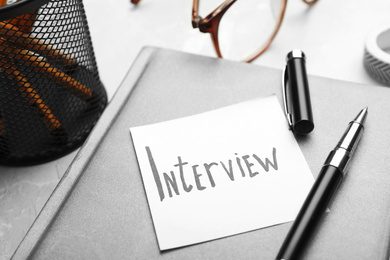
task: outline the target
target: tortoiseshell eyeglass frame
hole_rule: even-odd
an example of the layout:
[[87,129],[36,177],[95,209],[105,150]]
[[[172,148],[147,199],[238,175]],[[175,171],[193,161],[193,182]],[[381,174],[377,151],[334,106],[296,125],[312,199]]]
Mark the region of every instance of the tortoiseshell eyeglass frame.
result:
[[[223,16],[226,12],[237,0],[227,0],[218,7],[212,12],[204,18],[198,15],[199,5],[199,0],[193,0],[192,19],[192,28],[199,28],[200,32],[206,33],[210,33],[213,44],[216,52],[219,58],[223,58],[219,45],[218,32],[220,22]],[[257,58],[262,54],[268,49],[280,28],[285,12],[287,4],[287,0],[279,0],[283,2],[282,3],[280,11],[280,15],[275,27],[272,33],[262,48],[253,55],[247,59],[242,61],[247,62],[251,62]],[[317,0],[301,0],[309,6],[312,6],[319,1]],[[141,0],[130,0],[134,4],[138,4]]]

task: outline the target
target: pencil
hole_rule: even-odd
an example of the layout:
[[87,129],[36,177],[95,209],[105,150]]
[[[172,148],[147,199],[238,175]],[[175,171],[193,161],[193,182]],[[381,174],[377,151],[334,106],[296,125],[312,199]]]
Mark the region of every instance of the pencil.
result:
[[0,136],[4,136],[6,132],[5,123],[2,117],[1,112],[0,115]]
[[76,66],[76,62],[68,55],[59,50],[57,50],[53,47],[44,43],[44,42],[35,38],[29,34],[21,32],[18,27],[9,23],[5,22],[0,22],[0,33],[1,37],[7,40],[11,44],[15,45],[19,45],[24,48],[31,51],[35,52],[45,57],[48,61],[53,61],[65,66],[67,69],[71,69]]
[[17,61],[23,60],[25,62],[22,64],[28,66],[41,73],[52,81],[62,86],[66,89],[79,96],[86,99],[92,96],[92,91],[87,87],[82,84],[65,73],[52,66],[41,58],[26,50],[22,50],[17,48],[9,47],[4,47],[8,45],[8,42],[0,39],[0,54],[7,57]]
[[20,16],[19,16],[16,18],[9,20],[9,23],[11,23],[17,26],[18,26],[19,30],[24,32],[27,33],[31,33],[33,28],[33,25],[35,21],[37,15],[37,11],[32,11],[28,13]]
[[[35,21],[37,15],[37,11],[35,10],[36,11],[32,11],[26,14],[21,15],[13,19],[10,19],[9,22],[14,24],[20,28],[18,29],[27,33],[31,33],[33,26],[32,26]],[[5,2],[6,5],[8,1],[6,0],[2,0]],[[19,0],[15,1],[17,2],[21,1]]]
[[27,80],[17,68],[15,65],[11,64],[9,59],[3,57],[0,61],[0,70],[6,74],[8,78],[16,82],[17,86],[19,86],[19,90],[22,94],[26,101],[28,101],[32,106],[36,108],[38,112],[41,116],[44,123],[49,130],[50,131],[54,131],[62,126],[48,106],[45,104],[43,100]]

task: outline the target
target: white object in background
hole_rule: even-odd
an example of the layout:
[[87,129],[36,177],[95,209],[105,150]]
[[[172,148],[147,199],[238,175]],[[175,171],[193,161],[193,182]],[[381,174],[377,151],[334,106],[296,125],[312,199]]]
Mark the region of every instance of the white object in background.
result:
[[364,60],[364,66],[368,73],[376,80],[386,85],[390,85],[390,26],[386,26],[384,27],[376,28],[368,34],[365,45]]

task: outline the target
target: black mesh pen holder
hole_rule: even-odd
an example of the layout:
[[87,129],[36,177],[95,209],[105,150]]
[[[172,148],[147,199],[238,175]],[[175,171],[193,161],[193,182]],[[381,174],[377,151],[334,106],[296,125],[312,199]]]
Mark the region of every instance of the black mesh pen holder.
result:
[[0,7],[0,164],[15,165],[28,165],[40,163],[58,158],[72,151],[81,145],[92,129],[107,104],[107,96],[104,87],[100,81],[82,0],[21,0],[16,2]]

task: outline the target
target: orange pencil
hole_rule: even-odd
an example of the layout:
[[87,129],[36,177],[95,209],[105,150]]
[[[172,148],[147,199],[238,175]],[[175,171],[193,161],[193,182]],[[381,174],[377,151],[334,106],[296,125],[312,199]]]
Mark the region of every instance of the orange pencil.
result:
[[[1,112],[0,113],[0,155],[7,154],[8,152],[8,148],[6,144],[5,134],[6,132],[5,123],[2,117]],[[0,7],[3,6],[5,6],[7,4],[7,0],[0,0]]]
[[[37,15],[37,11],[35,10],[36,11],[32,11],[26,14],[21,15],[13,19],[7,20],[11,23],[17,26],[18,26],[19,30],[20,30],[26,33],[31,33],[33,28],[33,25],[35,21]],[[0,0],[6,3],[4,4],[7,4],[7,0]],[[17,2],[21,1],[19,0],[15,1]]]
[[37,11],[32,11],[28,13],[20,16],[19,16],[16,18],[9,20],[9,22],[17,26],[18,26],[19,30],[23,31],[25,33],[31,33],[33,28],[33,25],[35,21],[37,15]]
[[65,66],[69,69],[73,68],[77,63],[68,55],[54,48],[35,38],[29,34],[21,32],[18,27],[9,23],[4,22],[0,22],[0,36],[5,39],[11,44],[15,45],[19,45],[24,48],[37,53],[43,56],[47,59],[58,63]]
[[1,112],[0,115],[0,136],[4,136],[6,132],[5,123],[1,115]]
[[23,97],[34,107],[35,107],[38,112],[42,117],[43,122],[50,131],[53,131],[60,128],[62,126],[58,120],[36,91],[32,88],[30,83],[24,77],[20,71],[18,71],[16,66],[10,63],[10,60],[4,57],[0,61],[0,70],[6,74],[8,78],[16,82],[19,87],[19,91],[21,92]]
[[71,91],[77,95],[83,98],[88,98],[92,96],[92,91],[88,88],[82,84],[65,73],[52,66],[41,58],[37,56],[26,50],[22,50],[17,48],[10,47],[6,47],[8,42],[0,39],[0,54],[7,57],[17,61],[24,60],[24,65],[28,66],[41,73],[52,81],[58,84]]

